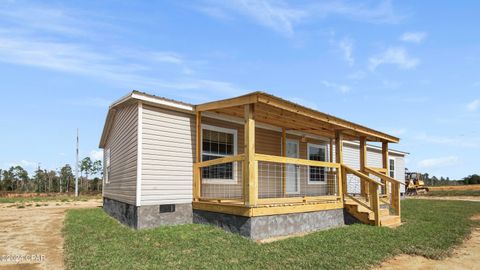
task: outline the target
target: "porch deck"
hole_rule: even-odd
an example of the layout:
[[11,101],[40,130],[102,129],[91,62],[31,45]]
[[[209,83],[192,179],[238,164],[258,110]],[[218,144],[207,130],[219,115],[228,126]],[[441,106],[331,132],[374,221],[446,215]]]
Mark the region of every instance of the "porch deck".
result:
[[[194,196],[193,209],[249,217],[301,213],[345,208],[349,213],[362,222],[378,226],[387,225],[384,221],[386,216],[400,217],[400,182],[386,175],[388,162],[388,142],[398,142],[398,138],[328,115],[306,108],[261,92],[257,92],[233,99],[198,105],[196,109],[196,161],[194,165]],[[244,152],[239,154],[202,161],[202,113],[209,111],[218,114],[244,119]],[[322,154],[331,156],[325,161],[287,157],[287,131],[293,131],[320,136],[329,140],[329,150]],[[270,155],[256,152],[255,131],[256,122],[281,127],[281,150],[282,156]],[[353,169],[344,164],[342,155],[343,143],[345,139],[360,141],[360,170]],[[383,168],[370,168],[366,166],[366,141],[382,142]],[[233,184],[211,180],[219,178],[215,174],[224,174],[227,169],[230,178],[234,180]],[[349,190],[349,184],[353,181],[359,186],[354,190]],[[315,174],[315,183],[311,178]],[[382,210],[382,203],[387,210]]]

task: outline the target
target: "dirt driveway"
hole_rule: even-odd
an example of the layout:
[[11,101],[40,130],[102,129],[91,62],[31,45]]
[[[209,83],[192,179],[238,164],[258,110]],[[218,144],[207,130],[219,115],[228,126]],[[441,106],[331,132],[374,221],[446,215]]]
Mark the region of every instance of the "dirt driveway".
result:
[[20,209],[14,206],[7,204],[0,204],[0,270],[27,269],[64,269],[63,252],[63,242],[62,229],[66,210],[76,208],[89,208],[101,206],[101,200],[89,200],[91,201],[67,202],[58,203],[56,202],[49,202],[43,203],[39,206],[32,206]]

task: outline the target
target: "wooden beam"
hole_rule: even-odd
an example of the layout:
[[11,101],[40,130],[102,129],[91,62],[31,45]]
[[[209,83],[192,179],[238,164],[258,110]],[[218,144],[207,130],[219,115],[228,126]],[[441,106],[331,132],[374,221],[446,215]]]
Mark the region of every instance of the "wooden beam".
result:
[[366,174],[367,173],[368,173],[372,174],[377,177],[381,178],[383,180],[393,183],[397,183],[403,185],[405,185],[405,183],[403,183],[400,181],[396,179],[392,178],[391,177],[380,172],[379,172],[373,168],[367,167],[365,169]]
[[244,106],[245,112],[244,111],[245,123],[244,129],[245,135],[244,134],[245,145],[244,152],[245,154],[243,178],[244,195],[245,205],[248,206],[254,206],[257,204],[258,194],[258,164],[255,158],[255,122],[254,118],[255,112],[255,104],[248,104]]
[[193,209],[221,213],[231,214],[235,215],[248,217],[257,216],[263,216],[296,213],[319,211],[335,209],[343,209],[343,203],[337,201],[335,202],[315,203],[303,204],[305,203],[279,206],[268,206],[248,207],[243,205],[237,204],[206,202],[201,201],[199,202],[193,202],[192,205]]
[[364,180],[365,180],[371,183],[374,183],[380,186],[384,186],[384,184],[375,180],[371,178],[367,175],[352,168],[344,164],[340,165],[345,169],[347,173],[350,173],[356,175],[357,177],[364,178]]
[[196,112],[196,120],[195,124],[196,130],[195,159],[195,163],[193,167],[193,199],[194,201],[198,201],[200,199],[201,195],[201,168],[197,166],[201,161],[201,157],[202,133],[201,135],[202,129],[201,112]]
[[271,106],[275,107],[292,112],[334,125],[338,126],[340,128],[351,130],[369,136],[391,142],[399,142],[398,138],[351,122],[320,112],[304,107],[282,99],[261,92],[258,96],[258,102],[267,104]]
[[335,162],[338,163],[343,164],[343,136],[342,132],[337,130],[335,133],[335,149],[336,153],[335,157]]
[[237,154],[239,155],[232,156],[228,156],[211,160],[205,161],[198,163],[197,164],[197,165],[199,168],[211,166],[220,164],[234,162],[244,160],[245,156],[244,154]]
[[[360,153],[360,171],[364,173],[365,173],[365,169],[367,165],[367,147],[366,138],[367,137],[364,136],[360,137],[359,151]],[[360,191],[361,195],[367,198],[368,190],[368,185],[364,180],[360,180]]]
[[255,154],[255,159],[258,161],[272,162],[277,163],[301,165],[309,166],[322,167],[340,168],[340,164],[336,163],[319,161],[313,160],[301,159],[297,158],[285,157],[271,155],[261,154]]
[[[384,174],[389,175],[389,167],[388,148],[388,142],[384,141],[382,143],[382,167],[386,170]],[[388,185],[385,185],[385,188],[382,190],[385,192],[383,193],[388,195],[389,192]],[[383,181],[385,181],[384,179]]]
[[297,197],[275,198],[270,198],[258,199],[258,206],[266,204],[270,205],[275,204],[297,203],[322,202],[331,201],[336,201],[340,200],[340,196],[305,196],[301,197]]
[[382,142],[382,162],[383,168],[387,170],[387,173],[385,174],[388,174],[389,167],[388,150],[388,142]]
[[193,209],[219,213],[233,214],[234,215],[249,217],[252,216],[251,211],[252,208],[247,207],[242,204],[230,204],[226,203],[206,202],[201,201],[197,202],[193,202],[192,205]]
[[379,198],[377,185],[373,182],[370,182],[369,184],[370,196],[370,204],[372,208],[373,213],[374,211],[375,226],[380,226],[380,211]]
[[[338,130],[336,131],[335,132],[335,162],[341,165],[343,164],[343,134]],[[344,200],[344,196],[347,192],[347,180],[345,170],[341,167],[337,168],[336,172],[338,177],[338,191],[339,193],[342,197],[342,203]]]
[[[286,150],[287,144],[286,129],[284,128],[282,128],[282,156],[285,157],[287,156],[287,148]],[[286,166],[283,166],[282,175],[282,194],[284,198],[286,194],[286,184],[287,170]]]
[[321,203],[290,205],[286,206],[282,206],[274,207],[276,206],[264,207],[259,207],[251,208],[252,211],[251,216],[264,216],[275,215],[295,213],[299,213],[319,211],[337,209],[343,209],[343,203],[339,202],[333,202],[331,203]]
[[231,107],[238,106],[255,103],[258,101],[258,97],[256,93],[252,93],[243,96],[227,99],[216,101],[206,103],[202,104],[196,106],[196,111],[199,112],[212,110]]

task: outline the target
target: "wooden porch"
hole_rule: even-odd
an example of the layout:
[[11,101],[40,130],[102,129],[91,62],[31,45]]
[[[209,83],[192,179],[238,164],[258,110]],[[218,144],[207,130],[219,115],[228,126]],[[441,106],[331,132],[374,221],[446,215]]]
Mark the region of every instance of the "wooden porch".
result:
[[[196,160],[193,170],[194,180],[193,187],[193,209],[250,217],[319,211],[344,208],[353,216],[362,222],[377,226],[397,226],[400,222],[400,182],[388,176],[388,143],[399,142],[398,138],[310,109],[262,92],[255,92],[244,96],[203,104],[196,106]],[[244,153],[202,161],[202,116],[206,112],[244,119],[244,132],[243,149]],[[329,150],[321,153],[330,155],[328,162],[324,161],[287,157],[287,133],[292,131],[319,136],[328,140]],[[256,152],[256,144],[255,139],[256,125],[260,123],[281,128],[281,156],[271,155]],[[360,169],[356,170],[343,163],[343,140],[360,141]],[[204,177],[205,170],[212,170],[227,165],[232,176],[238,181],[238,185],[211,184]],[[367,141],[382,143],[382,168],[372,168],[367,166]],[[298,192],[287,192],[290,187],[288,179],[292,179],[292,173],[298,182]],[[354,181],[358,182],[358,189],[350,190],[348,183]],[[319,183],[311,182],[312,173],[318,177]]]

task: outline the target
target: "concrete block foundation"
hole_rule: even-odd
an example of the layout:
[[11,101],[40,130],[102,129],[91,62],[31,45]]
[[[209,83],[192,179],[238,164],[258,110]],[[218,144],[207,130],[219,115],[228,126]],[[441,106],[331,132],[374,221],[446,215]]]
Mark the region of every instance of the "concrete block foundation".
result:
[[343,209],[328,210],[311,212],[253,217],[245,217],[227,214],[198,210],[193,210],[193,223],[212,224],[222,228],[227,231],[239,234],[253,240],[264,240],[279,237],[307,233],[341,226],[345,225],[345,215]]
[[130,227],[138,229],[147,228],[152,228],[165,225],[171,225],[188,224],[192,223],[192,207],[191,203],[182,204],[164,205],[162,206],[167,206],[168,211],[161,211],[162,205],[152,205],[136,206],[126,203],[104,197],[103,202],[103,208],[106,213],[120,221],[122,223]]

